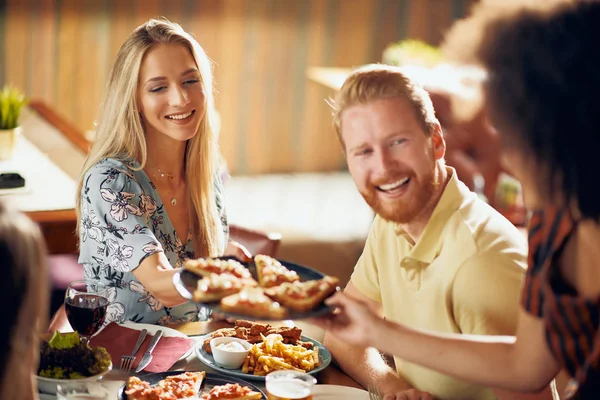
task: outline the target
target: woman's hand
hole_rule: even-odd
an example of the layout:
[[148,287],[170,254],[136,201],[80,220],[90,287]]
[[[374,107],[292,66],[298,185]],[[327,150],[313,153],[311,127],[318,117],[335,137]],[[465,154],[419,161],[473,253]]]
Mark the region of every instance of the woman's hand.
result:
[[358,346],[365,347],[373,346],[374,338],[374,333],[383,328],[386,322],[375,313],[366,303],[340,292],[326,300],[326,304],[335,308],[334,313],[320,318],[311,320],[312,323],[319,326],[346,343]]
[[237,258],[243,262],[248,262],[252,261],[252,255],[246,247],[234,240],[230,240],[224,252],[224,256],[233,256]]

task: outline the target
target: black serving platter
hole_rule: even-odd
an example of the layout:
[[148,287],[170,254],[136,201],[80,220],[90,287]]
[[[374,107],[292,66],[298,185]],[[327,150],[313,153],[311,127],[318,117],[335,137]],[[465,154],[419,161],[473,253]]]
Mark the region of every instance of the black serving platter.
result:
[[[173,283],[180,294],[185,298],[191,301],[193,300],[192,292],[196,289],[197,284],[201,277],[194,273],[183,269],[175,274],[173,278]],[[283,260],[277,260],[287,268],[297,272],[301,281],[316,280],[321,279],[326,276],[322,273],[311,268]],[[285,318],[294,320],[318,317],[331,313],[334,310],[323,302],[311,310],[306,312],[299,312],[289,309]],[[211,303],[197,303],[204,307],[210,309],[212,312],[221,314],[231,318],[250,319],[257,319],[247,315],[234,313],[223,310],[220,306],[220,302],[215,302]],[[252,262],[248,263],[240,261],[234,257],[219,257],[222,259],[234,259],[246,267],[251,273],[253,277],[257,280],[257,273],[255,264]],[[280,318],[260,318],[261,321],[273,321],[280,320]]]

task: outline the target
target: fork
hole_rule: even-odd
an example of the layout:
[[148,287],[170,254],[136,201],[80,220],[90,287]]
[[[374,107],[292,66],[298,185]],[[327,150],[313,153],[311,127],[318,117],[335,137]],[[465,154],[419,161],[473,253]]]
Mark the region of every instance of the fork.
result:
[[147,334],[147,330],[143,329],[139,335],[136,343],[131,354],[132,355],[122,355],[120,362],[120,370],[128,372],[132,369],[133,363],[135,359],[135,355],[139,349],[145,338]]
[[376,386],[368,385],[367,390],[368,390],[369,398],[371,400],[381,400],[382,398]]

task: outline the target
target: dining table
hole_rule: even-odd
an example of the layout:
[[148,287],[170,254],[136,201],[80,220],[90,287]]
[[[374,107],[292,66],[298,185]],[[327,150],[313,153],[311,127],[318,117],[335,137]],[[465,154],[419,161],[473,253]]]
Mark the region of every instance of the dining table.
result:
[[[168,325],[166,326],[182,333],[195,340],[202,341],[205,335],[221,328],[232,327],[232,324],[224,320],[210,320]],[[333,361],[329,366],[316,373],[317,385],[332,385],[363,389],[361,385],[339,368]],[[119,391],[132,373],[127,373],[114,366],[112,370],[102,378],[103,385],[110,391],[111,399],[116,399]],[[267,322],[273,326],[295,326],[302,329],[302,334],[321,342],[324,334],[322,329],[304,320],[286,320],[275,322]],[[202,363],[192,351],[189,356],[176,362],[169,371],[203,371],[224,374]],[[70,332],[72,329],[64,313],[58,313],[50,324],[50,331]],[[252,383],[264,391],[264,381],[252,381]],[[42,395],[41,400],[47,399]],[[47,396],[48,400],[54,398]]]

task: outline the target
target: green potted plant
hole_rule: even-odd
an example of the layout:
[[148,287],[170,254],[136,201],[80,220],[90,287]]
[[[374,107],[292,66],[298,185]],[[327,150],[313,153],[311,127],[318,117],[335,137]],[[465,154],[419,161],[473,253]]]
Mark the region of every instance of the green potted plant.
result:
[[0,160],[10,159],[13,155],[16,144],[22,128],[19,124],[19,117],[23,106],[27,105],[27,101],[23,93],[14,87],[5,86],[0,92]]
[[382,63],[396,66],[413,65],[431,68],[438,64],[441,60],[441,53],[439,49],[422,41],[413,39],[407,39],[389,44],[384,50],[382,59]]

